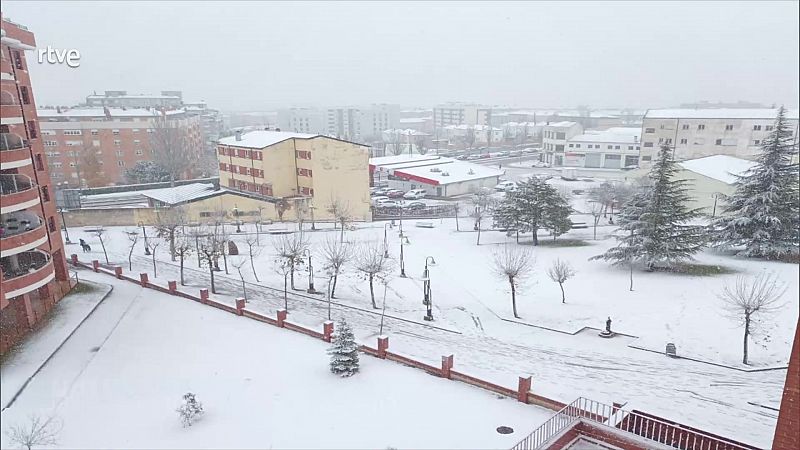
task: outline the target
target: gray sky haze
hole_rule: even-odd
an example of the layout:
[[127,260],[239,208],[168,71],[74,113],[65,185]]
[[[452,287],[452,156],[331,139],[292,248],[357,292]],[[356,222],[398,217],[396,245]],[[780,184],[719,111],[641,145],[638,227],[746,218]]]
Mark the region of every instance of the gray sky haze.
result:
[[34,54],[28,55],[38,105],[73,105],[94,91],[126,90],[130,93],[156,93],[162,90],[183,90],[185,100],[206,100],[211,106],[226,110],[264,110],[293,105],[345,105],[383,102],[427,106],[446,101],[467,101],[498,105],[548,107],[587,105],[594,107],[660,107],[701,100],[750,101],[797,106],[799,71],[798,2],[535,2],[357,3],[159,2],[27,2],[4,0],[3,15],[30,28],[36,35],[38,46],[81,51],[80,68],[36,63]]

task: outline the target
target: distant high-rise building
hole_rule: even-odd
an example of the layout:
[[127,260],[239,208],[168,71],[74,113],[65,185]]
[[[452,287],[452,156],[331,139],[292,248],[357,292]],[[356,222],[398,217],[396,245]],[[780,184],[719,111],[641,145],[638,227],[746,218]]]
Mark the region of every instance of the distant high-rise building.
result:
[[93,107],[143,108],[166,108],[173,109],[180,108],[183,104],[181,91],[162,91],[160,95],[144,94],[128,94],[127,91],[105,91],[105,94],[93,94],[86,97],[86,106]]
[[2,31],[0,71],[2,122],[0,126],[0,267],[0,321],[2,328],[0,335],[0,354],[4,353],[40,321],[47,313],[71,288],[56,206],[55,195],[47,169],[47,161],[42,142],[45,138],[40,130],[25,50],[34,50],[36,45],[34,35],[25,27],[2,17]]

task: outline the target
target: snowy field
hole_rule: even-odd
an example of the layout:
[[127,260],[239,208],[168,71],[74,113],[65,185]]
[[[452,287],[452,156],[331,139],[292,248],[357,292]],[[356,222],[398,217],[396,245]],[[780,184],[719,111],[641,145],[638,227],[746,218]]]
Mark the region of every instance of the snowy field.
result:
[[[591,229],[574,230],[558,240],[583,239],[587,245],[579,247],[535,247],[536,265],[517,298],[521,321],[537,327],[513,322],[508,284],[492,272],[492,254],[501,244],[517,245],[503,233],[485,231],[478,247],[470,218],[462,219],[458,232],[453,219],[435,220],[433,229],[416,228],[414,219],[403,224],[411,244],[404,246],[407,278],[400,278],[397,267],[386,291],[387,315],[408,321],[387,319],[385,331],[391,338],[391,348],[436,364],[443,354],[456,353],[456,367],[507,386],[515,387],[517,375],[534,375],[534,391],[566,403],[581,395],[606,402],[622,401],[649,412],[760,446],[769,446],[777,413],[758,405],[777,405],[785,378],[786,370],[751,373],[691,361],[670,359],[660,354],[634,349],[630,345],[662,351],[668,342],[676,343],[678,354],[741,369],[741,328],[726,315],[716,294],[738,274],[751,275],[767,269],[788,285],[784,308],[767,322],[750,347],[752,367],[767,367],[786,364],[798,312],[798,265],[745,260],[707,250],[698,256],[698,263],[722,266],[724,274],[708,276],[634,272],[634,292],[628,291],[629,273],[600,261],[587,261],[615,243],[607,235],[614,227],[602,224],[594,241]],[[276,259],[270,235],[261,234],[262,252],[255,264],[261,282],[256,284],[248,264],[243,267],[251,308],[270,314],[283,306],[283,277],[274,270]],[[358,338],[374,340],[380,319],[370,304],[368,283],[351,269],[339,278],[336,302],[353,308],[334,307],[353,321]],[[307,271],[296,274],[297,291],[290,291],[290,319],[315,327],[327,318],[324,295],[305,295]],[[437,263],[431,270],[435,325],[453,332],[431,329],[423,319],[421,274],[426,256],[433,256]],[[314,250],[315,288],[324,292],[326,283],[319,246],[326,236],[338,236],[338,232],[318,224],[319,231],[308,233]],[[545,270],[557,258],[569,261],[578,274],[565,284],[566,304],[562,304],[559,286],[548,279]],[[123,228],[109,228],[106,240],[112,262],[127,267],[128,244]],[[229,260],[229,275],[217,272],[219,297],[229,299],[242,295],[242,286],[232,262],[246,257],[240,255]],[[345,233],[345,240],[354,244],[383,241],[383,223],[371,223]],[[186,261],[188,290],[209,286],[207,269],[198,269],[195,254]],[[178,278],[177,264],[170,263],[166,243],[158,249],[159,284]],[[591,330],[572,335],[585,327],[602,328],[610,315],[615,331],[639,338],[600,339]],[[80,255],[83,260],[103,259],[97,238],[77,228],[69,233],[88,240],[94,252]],[[151,258],[143,256],[142,239],[134,250],[134,273],[152,272]],[[391,258],[398,264],[399,241],[397,227],[387,233]],[[247,253],[243,235],[232,235],[241,253]],[[377,305],[382,305],[383,286],[376,282]],[[589,221],[588,217],[575,216],[576,221]],[[277,223],[274,228],[294,227]],[[523,245],[531,239],[522,235]]]
[[[3,426],[24,422],[29,415],[56,416],[62,424],[57,447],[71,448],[509,448],[552,414],[549,410],[523,404],[456,382],[437,378],[399,364],[362,355],[361,373],[345,380],[329,373],[325,342],[156,292],[99,274],[82,272],[80,276],[114,284],[114,291],[28,387],[13,406],[2,413]],[[207,411],[191,428],[183,428],[175,411],[184,392],[194,392]],[[505,425],[514,428],[515,433],[501,436],[495,428]],[[9,448],[8,436],[2,434],[2,448]]]

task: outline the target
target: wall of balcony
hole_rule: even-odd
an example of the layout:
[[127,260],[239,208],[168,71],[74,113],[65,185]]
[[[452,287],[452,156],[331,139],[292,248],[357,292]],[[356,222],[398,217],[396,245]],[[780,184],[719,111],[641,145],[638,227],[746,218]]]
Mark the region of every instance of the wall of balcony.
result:
[[37,187],[30,177],[25,175],[13,174],[0,174],[0,213],[5,214],[25,209],[39,204],[39,192]]
[[37,289],[55,278],[55,273],[53,264],[50,255],[45,252],[37,250],[30,250],[8,257],[0,258],[0,265],[3,271],[2,288],[5,298],[10,299]]
[[[0,169],[6,170],[26,166],[31,164],[30,152],[26,141],[16,134],[10,133],[0,133]],[[2,108],[6,108],[4,105]]]
[[44,221],[37,215],[29,211],[21,211],[8,214],[3,214],[0,218],[0,257],[4,257],[9,256],[33,249],[47,242],[47,232]]

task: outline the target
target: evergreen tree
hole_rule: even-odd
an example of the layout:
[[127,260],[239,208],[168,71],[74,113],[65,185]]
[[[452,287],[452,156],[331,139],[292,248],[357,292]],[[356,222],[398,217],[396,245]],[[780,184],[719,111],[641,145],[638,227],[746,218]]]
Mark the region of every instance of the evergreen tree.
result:
[[793,141],[792,132],[786,121],[784,108],[780,107],[773,130],[763,142],[756,166],[737,178],[735,185],[735,191],[732,195],[722,197],[725,203],[723,217],[716,220],[714,224],[717,231],[716,239],[722,246],[745,246],[740,255],[751,257],[780,258],[790,255],[797,254],[800,243],[800,190],[798,186],[798,164],[791,161],[798,151],[797,144]]
[[614,264],[631,264],[635,261],[643,261],[650,271],[659,263],[670,263],[689,258],[703,247],[705,242],[704,228],[689,223],[700,216],[700,209],[691,209],[686,206],[690,198],[688,194],[687,181],[673,179],[678,170],[667,145],[661,147],[658,157],[649,174],[650,186],[634,195],[625,205],[619,215],[618,246],[608,250],[605,254],[592,258],[614,261]]
[[358,345],[355,341],[354,334],[344,318],[339,321],[337,331],[333,339],[332,345],[328,350],[328,354],[331,356],[330,367],[331,372],[344,377],[348,377],[354,375],[359,369]]
[[519,182],[515,191],[508,192],[493,214],[494,227],[521,232],[532,232],[534,246],[539,244],[537,233],[540,228],[548,229],[556,236],[564,233],[571,228],[571,222],[569,216],[571,209],[566,199],[560,195],[556,189],[539,178],[533,177],[526,181]]

